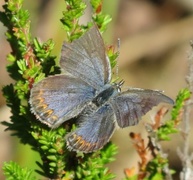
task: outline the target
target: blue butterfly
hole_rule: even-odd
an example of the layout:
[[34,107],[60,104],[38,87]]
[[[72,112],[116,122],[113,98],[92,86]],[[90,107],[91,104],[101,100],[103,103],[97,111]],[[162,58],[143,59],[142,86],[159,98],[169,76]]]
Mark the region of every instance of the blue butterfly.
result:
[[65,138],[69,149],[73,151],[78,151],[86,153],[92,152],[102,148],[109,140],[117,127],[122,128],[135,125],[138,123],[142,116],[146,114],[152,107],[157,105],[161,102],[173,104],[173,100],[158,91],[145,89],[131,88],[121,93],[122,80],[118,83],[110,84],[111,78],[111,68],[109,59],[105,52],[105,46],[103,40],[97,27],[95,25],[81,37],[71,43],[64,42],[61,53],[60,65],[64,73],[59,75],[50,76],[35,84],[31,90],[30,98],[31,110],[41,122],[46,124],[52,128],[56,128],[64,122],[76,117],[76,120],[78,125],[77,129],[67,134]]

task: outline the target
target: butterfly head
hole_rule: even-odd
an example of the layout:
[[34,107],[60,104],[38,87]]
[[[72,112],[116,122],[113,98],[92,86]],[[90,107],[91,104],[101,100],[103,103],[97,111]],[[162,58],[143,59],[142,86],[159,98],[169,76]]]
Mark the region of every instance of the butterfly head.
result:
[[114,84],[114,85],[119,93],[120,92],[121,92],[122,85],[123,85],[125,81],[123,80],[119,81],[119,82]]

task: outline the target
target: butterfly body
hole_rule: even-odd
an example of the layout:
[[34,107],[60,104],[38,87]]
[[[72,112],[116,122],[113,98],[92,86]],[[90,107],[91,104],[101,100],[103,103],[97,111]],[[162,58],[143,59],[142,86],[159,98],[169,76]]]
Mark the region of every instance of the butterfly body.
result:
[[119,88],[116,84],[110,85],[112,84],[107,84],[103,90],[104,91],[102,91],[94,98],[92,102],[95,104],[97,105],[95,106],[100,106],[106,102],[112,97],[118,93],[118,88]]
[[63,74],[48,77],[34,85],[31,91],[30,98],[31,110],[41,122],[46,124],[52,128],[56,128],[64,122],[73,118],[76,118],[78,128],[74,131],[68,133],[66,137],[67,147],[71,150],[84,152],[86,153],[95,151],[102,148],[110,139],[117,126],[122,128],[134,125],[136,125],[144,114],[145,114],[155,106],[161,102],[173,104],[173,100],[158,91],[135,88],[131,88],[121,93],[122,80],[118,83],[111,84],[111,71],[110,62],[105,52],[105,47],[101,36],[96,26],[94,26],[80,38],[70,43],[64,43],[62,49],[60,65],[64,72]]

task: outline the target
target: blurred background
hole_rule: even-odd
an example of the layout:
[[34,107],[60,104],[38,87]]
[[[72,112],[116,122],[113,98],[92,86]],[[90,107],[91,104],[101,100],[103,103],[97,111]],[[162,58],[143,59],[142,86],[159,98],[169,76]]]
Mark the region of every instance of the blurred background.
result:
[[[186,87],[185,79],[187,72],[187,59],[190,48],[189,42],[193,37],[193,0],[114,0],[112,1],[104,0],[103,11],[111,15],[113,20],[104,34],[105,43],[117,45],[117,39],[121,38],[120,55],[118,59],[119,77],[125,80],[124,89],[131,87],[136,87],[163,90],[165,94],[174,99],[180,89]],[[54,55],[60,56],[60,51],[62,42],[65,38],[65,33],[59,20],[62,16],[62,12],[65,8],[65,1],[57,0],[41,0],[27,1],[24,1],[24,7],[29,10],[31,17],[31,29],[34,37],[38,37],[42,42],[52,38],[55,43]],[[119,148],[119,152],[116,157],[116,161],[108,166],[117,175],[117,180],[121,179],[124,175],[123,169],[137,166],[138,157],[136,153],[129,137],[129,132],[145,133],[144,122],[151,121],[158,108],[154,108],[151,112],[150,111],[136,127],[129,127],[115,132],[112,140]],[[37,154],[30,150],[29,146],[20,145],[16,138],[10,136],[10,132],[4,131],[5,127],[0,124],[0,167],[2,167],[3,162],[11,160],[18,162],[21,166],[34,167],[36,169],[34,159],[39,158]],[[4,34],[6,30],[1,23],[0,26],[0,86],[2,87],[12,82],[6,71],[6,55],[10,52],[10,48],[7,42]],[[168,153],[172,168],[179,172],[181,168],[181,163],[176,153],[176,148],[182,146],[183,140],[180,135],[174,135],[171,142],[163,144],[165,152]],[[5,105],[5,100],[0,91],[0,121],[9,120],[10,115],[9,110]],[[81,19],[81,23],[84,23],[90,19],[90,10],[89,6],[83,18]],[[0,10],[2,11],[3,0],[0,0]],[[0,170],[0,179],[5,179],[2,175],[2,170]],[[167,107],[171,109],[171,106]]]

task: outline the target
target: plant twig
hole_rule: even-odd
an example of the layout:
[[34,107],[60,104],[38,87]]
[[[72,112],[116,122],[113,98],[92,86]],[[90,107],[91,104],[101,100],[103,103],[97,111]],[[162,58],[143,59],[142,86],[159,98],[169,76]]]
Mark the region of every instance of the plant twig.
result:
[[[180,174],[180,179],[183,180],[189,179],[193,179],[193,162],[192,164],[193,158],[193,153],[190,153],[190,131],[191,127],[190,122],[191,121],[190,116],[192,110],[192,106],[193,102],[192,98],[190,98],[186,100],[184,107],[183,120],[181,130],[181,134],[184,141],[183,148],[180,149],[179,147],[177,150],[178,156],[179,156],[182,163],[183,168]],[[189,70],[188,75],[186,78],[187,84],[189,89],[192,94],[193,92],[193,49],[192,49],[188,59],[189,66]],[[191,46],[193,47],[193,43],[191,40]]]

